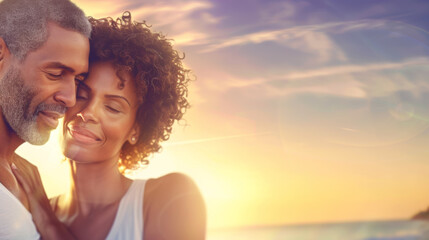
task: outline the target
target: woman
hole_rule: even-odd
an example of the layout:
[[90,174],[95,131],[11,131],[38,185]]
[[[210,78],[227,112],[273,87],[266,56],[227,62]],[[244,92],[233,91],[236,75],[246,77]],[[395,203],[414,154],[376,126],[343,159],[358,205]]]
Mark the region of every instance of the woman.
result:
[[187,92],[188,72],[182,67],[181,58],[162,35],[150,32],[144,23],[132,22],[130,12],[125,12],[121,19],[89,19],[93,27],[91,46],[89,74],[84,82],[80,83],[77,92],[76,105],[68,110],[64,119],[62,142],[62,150],[71,165],[72,187],[70,192],[57,197],[48,202],[44,190],[39,190],[41,183],[40,178],[31,180],[16,168],[14,172],[27,193],[34,221],[42,237],[46,239],[165,239],[205,239],[205,206],[200,193],[192,180],[181,174],[170,174],[156,179],[142,180],[131,180],[123,175],[124,170],[134,169],[147,162],[148,156],[160,149],[160,142],[168,139],[171,132],[174,121],[179,120],[189,105],[186,99]]

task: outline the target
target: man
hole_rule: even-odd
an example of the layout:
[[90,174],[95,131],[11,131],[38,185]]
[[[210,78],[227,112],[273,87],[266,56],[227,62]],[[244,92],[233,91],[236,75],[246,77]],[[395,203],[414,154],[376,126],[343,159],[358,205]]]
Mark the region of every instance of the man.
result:
[[0,239],[38,239],[39,237],[28,210],[28,202],[23,190],[12,173],[11,167],[15,165],[22,171],[30,172],[33,166],[15,154],[16,148],[24,142],[40,145],[45,143],[49,139],[50,131],[58,126],[58,119],[62,117],[67,107],[72,107],[75,103],[76,82],[82,79],[88,68],[89,39],[91,28],[89,22],[81,10],[68,0],[3,0],[0,5],[0,157]]

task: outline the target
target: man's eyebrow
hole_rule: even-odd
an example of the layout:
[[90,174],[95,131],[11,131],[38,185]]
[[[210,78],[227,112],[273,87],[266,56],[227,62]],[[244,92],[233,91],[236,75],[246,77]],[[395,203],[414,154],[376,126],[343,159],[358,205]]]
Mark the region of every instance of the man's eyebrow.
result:
[[59,62],[51,62],[44,66],[47,68],[60,68],[72,73],[76,72],[75,71],[74,69]]
[[105,97],[110,98],[117,98],[125,100],[128,104],[130,107],[131,105],[127,99],[125,97],[117,95],[105,95]]

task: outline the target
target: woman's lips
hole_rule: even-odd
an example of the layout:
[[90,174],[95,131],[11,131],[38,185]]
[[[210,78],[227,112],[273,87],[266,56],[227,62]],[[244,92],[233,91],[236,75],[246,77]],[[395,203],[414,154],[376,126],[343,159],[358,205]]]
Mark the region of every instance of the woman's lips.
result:
[[82,127],[71,125],[72,126],[68,126],[68,129],[72,138],[80,142],[85,143],[96,143],[101,141],[101,138],[100,138],[95,134],[89,130]]

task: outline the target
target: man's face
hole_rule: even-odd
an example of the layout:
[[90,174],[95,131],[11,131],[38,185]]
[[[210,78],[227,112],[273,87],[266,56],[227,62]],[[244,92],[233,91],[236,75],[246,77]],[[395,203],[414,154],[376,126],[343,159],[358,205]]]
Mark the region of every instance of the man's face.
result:
[[45,143],[49,139],[50,131],[58,126],[58,119],[63,116],[66,108],[74,105],[76,100],[76,80],[81,80],[88,69],[89,42],[86,37],[76,32],[64,29],[54,24],[48,23],[48,30],[49,35],[47,41],[38,49],[28,53],[25,59],[21,62],[14,59],[0,80],[0,104],[2,108],[3,115],[9,125],[17,134],[22,139],[32,144],[40,145]]

